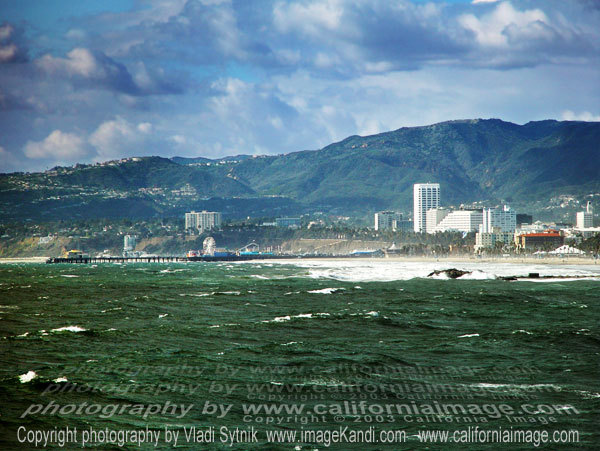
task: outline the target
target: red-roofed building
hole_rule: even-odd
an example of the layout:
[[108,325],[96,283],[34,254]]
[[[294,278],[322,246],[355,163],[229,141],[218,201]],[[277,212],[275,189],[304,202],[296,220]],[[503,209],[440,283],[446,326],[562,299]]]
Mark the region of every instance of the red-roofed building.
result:
[[545,231],[537,233],[528,233],[515,236],[515,243],[517,248],[520,249],[536,250],[543,249],[545,250],[554,249],[563,245],[564,243],[564,236],[559,231],[550,229]]

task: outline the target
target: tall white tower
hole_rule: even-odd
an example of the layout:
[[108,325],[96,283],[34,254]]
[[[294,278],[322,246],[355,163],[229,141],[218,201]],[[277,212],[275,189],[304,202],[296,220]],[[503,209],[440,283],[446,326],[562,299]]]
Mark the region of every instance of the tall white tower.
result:
[[425,183],[421,184],[414,184],[414,209],[413,213],[414,223],[414,232],[426,232],[426,214],[429,209],[439,208],[440,202],[440,185],[437,183]]

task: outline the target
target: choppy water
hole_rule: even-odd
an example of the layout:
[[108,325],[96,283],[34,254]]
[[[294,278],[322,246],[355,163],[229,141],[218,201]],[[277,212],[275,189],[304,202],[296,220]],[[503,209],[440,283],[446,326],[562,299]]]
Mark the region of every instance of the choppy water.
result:
[[[159,434],[158,448],[172,448],[165,431],[179,432],[178,449],[231,449],[219,433],[224,425],[230,431],[256,429],[259,442],[235,444],[232,449],[325,449],[324,443],[308,443],[297,437],[293,444],[267,444],[266,431],[326,431],[348,426],[349,430],[405,430],[409,442],[390,446],[379,443],[331,444],[331,449],[533,449],[532,445],[422,444],[416,435],[426,430],[462,430],[467,428],[545,431],[577,430],[580,435],[578,449],[597,449],[600,445],[600,330],[600,280],[551,280],[541,283],[490,280],[496,275],[600,275],[599,266],[550,266],[447,263],[413,263],[361,260],[337,261],[97,265],[0,265],[0,348],[0,449],[33,448],[32,444],[18,442],[30,431],[57,431],[76,428],[78,442],[64,445],[67,449],[80,448],[83,431],[153,431]],[[424,278],[430,271],[452,266],[476,271],[464,280],[433,280]],[[193,427],[202,432],[215,427],[214,443],[193,443],[183,435]],[[124,444],[91,444],[101,449],[139,449],[134,439]],[[571,449],[574,445],[553,444],[542,449]],[[141,448],[154,449],[154,445],[145,442]],[[502,404],[513,411],[499,411]]]

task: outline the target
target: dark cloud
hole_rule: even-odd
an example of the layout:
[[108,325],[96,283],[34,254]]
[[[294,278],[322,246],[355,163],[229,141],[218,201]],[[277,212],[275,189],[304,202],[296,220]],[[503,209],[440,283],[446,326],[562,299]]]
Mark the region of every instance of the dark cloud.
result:
[[138,96],[158,94],[180,94],[183,90],[181,84],[176,84],[168,80],[163,70],[157,69],[149,70],[143,63],[137,64],[137,70],[133,76],[125,66],[99,51],[94,51],[84,48],[76,48],[67,53],[66,57],[57,57],[47,54],[36,60],[35,63],[40,70],[50,76],[66,77],[72,81],[75,86],[89,88],[102,88],[134,96]]

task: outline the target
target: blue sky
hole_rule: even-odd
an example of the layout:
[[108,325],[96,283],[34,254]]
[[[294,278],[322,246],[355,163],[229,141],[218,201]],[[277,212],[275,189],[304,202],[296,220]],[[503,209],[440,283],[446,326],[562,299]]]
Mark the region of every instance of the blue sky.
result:
[[43,170],[53,166],[142,155],[218,157],[239,154],[276,154],[321,147],[354,134],[364,135],[455,119],[495,117],[518,123],[544,119],[600,121],[600,3],[594,0],[524,0],[520,1],[402,0],[131,0],[127,1],[21,0],[0,6],[0,172]]

